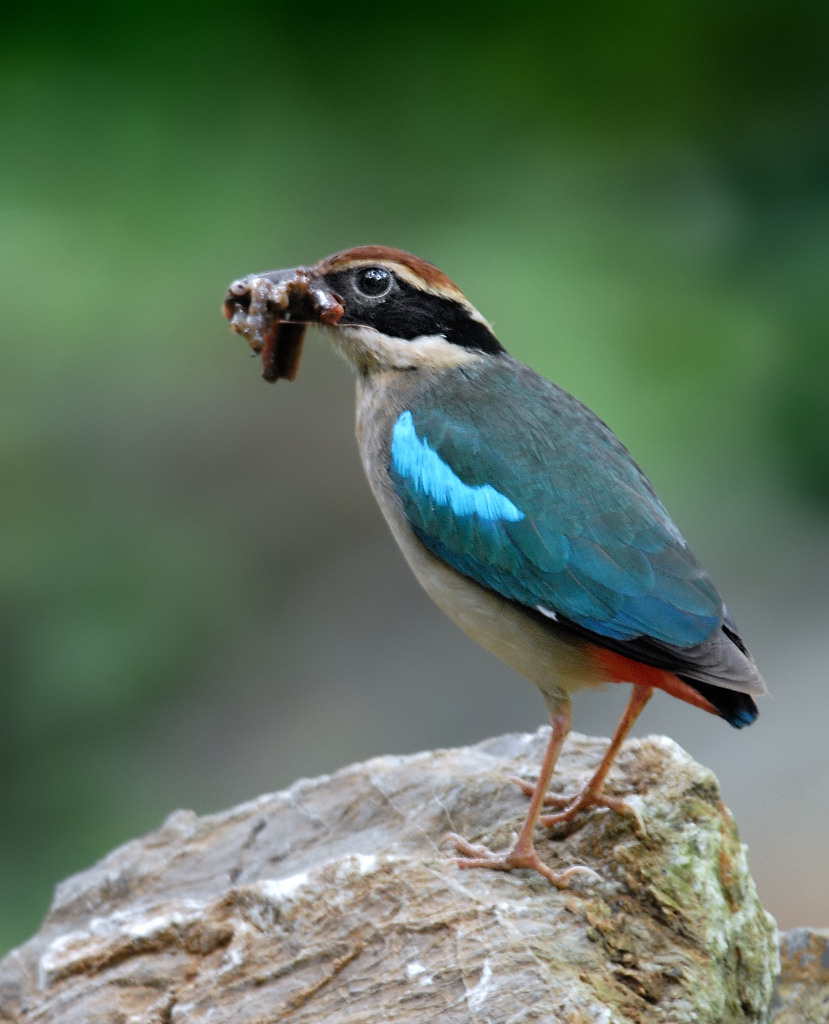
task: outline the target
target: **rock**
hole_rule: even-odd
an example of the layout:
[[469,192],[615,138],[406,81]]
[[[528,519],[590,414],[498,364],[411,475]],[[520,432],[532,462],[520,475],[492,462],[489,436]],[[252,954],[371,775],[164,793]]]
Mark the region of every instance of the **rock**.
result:
[[[633,820],[596,809],[583,815],[574,831],[539,837],[539,852],[556,870],[580,862],[597,870],[600,883],[578,875],[571,891],[558,891],[533,872],[459,871],[443,838],[450,829],[500,849],[522,821],[528,800],[508,781],[509,774],[536,775],[549,732],[504,736],[469,748],[371,760],[202,819],[187,810],[174,813],[158,831],[113,851],[98,864],[60,884],[41,932],[0,963],[0,1021],[168,1024],[291,1022],[451,1024],[510,1022],[722,1024],[765,1020],[779,966],[774,921],[760,906],[733,820],[721,802],[716,778],[666,738],[627,741],[609,781],[609,791],[631,796],[647,822],[648,836],[638,837]],[[607,742],[574,735],[567,742],[555,783],[569,792],[594,768]],[[810,985],[812,938],[801,950],[800,968],[791,967],[785,986]]]
[[798,928],[781,935],[781,972],[772,1005],[771,1024],[829,1024],[829,930],[817,930]]

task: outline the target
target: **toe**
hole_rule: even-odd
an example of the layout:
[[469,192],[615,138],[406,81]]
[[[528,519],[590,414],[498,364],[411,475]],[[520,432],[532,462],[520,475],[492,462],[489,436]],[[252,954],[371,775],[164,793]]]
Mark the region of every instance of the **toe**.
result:
[[[544,797],[543,804],[549,806],[558,806],[565,807],[574,799],[560,794],[548,793]],[[520,788],[525,795],[531,798],[535,795],[536,785],[520,778],[516,776],[512,776],[507,780]]]
[[456,833],[451,832],[445,837],[452,842],[458,852],[468,858],[479,859],[491,856],[491,851],[485,846],[471,843],[463,837]]
[[539,822],[543,827],[550,828],[556,825],[571,821],[573,820],[584,805],[578,797],[572,799],[570,803],[565,806],[564,810],[553,814],[541,815],[539,818]]
[[636,825],[636,829],[642,838],[647,838],[647,830],[643,819],[637,807],[633,804],[621,798],[601,795],[599,795],[595,802],[607,807],[618,813],[627,815],[634,818]]
[[512,852],[507,859],[512,867],[529,869],[534,870],[543,876],[552,884],[560,889],[569,889],[571,880],[576,874],[587,874],[596,880],[600,880],[600,876],[593,870],[585,866],[578,865],[571,867],[560,873],[556,873],[542,861],[534,847],[528,851],[519,854],[517,850]]
[[516,776],[508,776],[508,781],[519,787],[526,796],[531,797],[535,795],[535,784],[531,783]]

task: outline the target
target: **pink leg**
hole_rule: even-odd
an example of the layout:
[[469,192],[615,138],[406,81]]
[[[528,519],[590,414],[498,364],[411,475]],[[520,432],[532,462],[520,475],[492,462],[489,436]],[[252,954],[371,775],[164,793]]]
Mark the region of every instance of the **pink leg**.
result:
[[574,866],[559,874],[554,873],[540,858],[534,846],[533,838],[548,784],[553,772],[564,741],[570,730],[571,714],[568,706],[566,713],[552,714],[552,732],[542,765],[538,782],[531,795],[531,803],[521,831],[512,847],[501,853],[496,853],[481,845],[472,844],[457,834],[451,832],[450,837],[459,852],[464,855],[455,861],[460,868],[485,868],[508,871],[518,868],[534,869],[559,888],[567,888],[571,877],[577,873],[585,873],[598,877],[592,869],[582,866]]
[[[621,798],[605,795],[601,791],[609,771],[624,741],[642,710],[652,695],[653,687],[635,684],[625,711],[602,761],[593,777],[580,792],[572,796],[546,794],[542,802],[546,805],[560,806],[564,809],[558,813],[539,816],[539,822],[547,827],[572,820],[581,809],[594,805],[605,806],[619,813],[625,813],[634,817],[641,834],[645,836],[646,830],[640,814],[634,806]],[[511,779],[528,795],[532,796],[531,807],[536,799],[541,783],[541,777],[535,786],[517,778]]]

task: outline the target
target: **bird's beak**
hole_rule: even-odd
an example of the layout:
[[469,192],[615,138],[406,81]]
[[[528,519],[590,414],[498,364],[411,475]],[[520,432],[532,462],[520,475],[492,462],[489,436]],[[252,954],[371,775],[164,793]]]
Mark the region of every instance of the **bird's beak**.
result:
[[250,275],[232,282],[226,294],[222,310],[233,331],[246,337],[252,349],[262,356],[264,379],[270,382],[283,378],[292,380],[297,376],[306,327],[310,324],[336,325],[345,312],[339,298],[320,284],[312,269],[299,267]]

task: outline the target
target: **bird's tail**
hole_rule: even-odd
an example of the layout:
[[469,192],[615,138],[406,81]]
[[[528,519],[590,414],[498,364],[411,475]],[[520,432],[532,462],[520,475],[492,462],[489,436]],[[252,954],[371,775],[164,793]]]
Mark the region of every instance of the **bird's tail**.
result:
[[706,700],[715,707],[719,715],[735,728],[742,728],[751,724],[757,719],[759,712],[756,702],[750,694],[704,682],[682,675],[678,675],[684,682],[699,693]]

